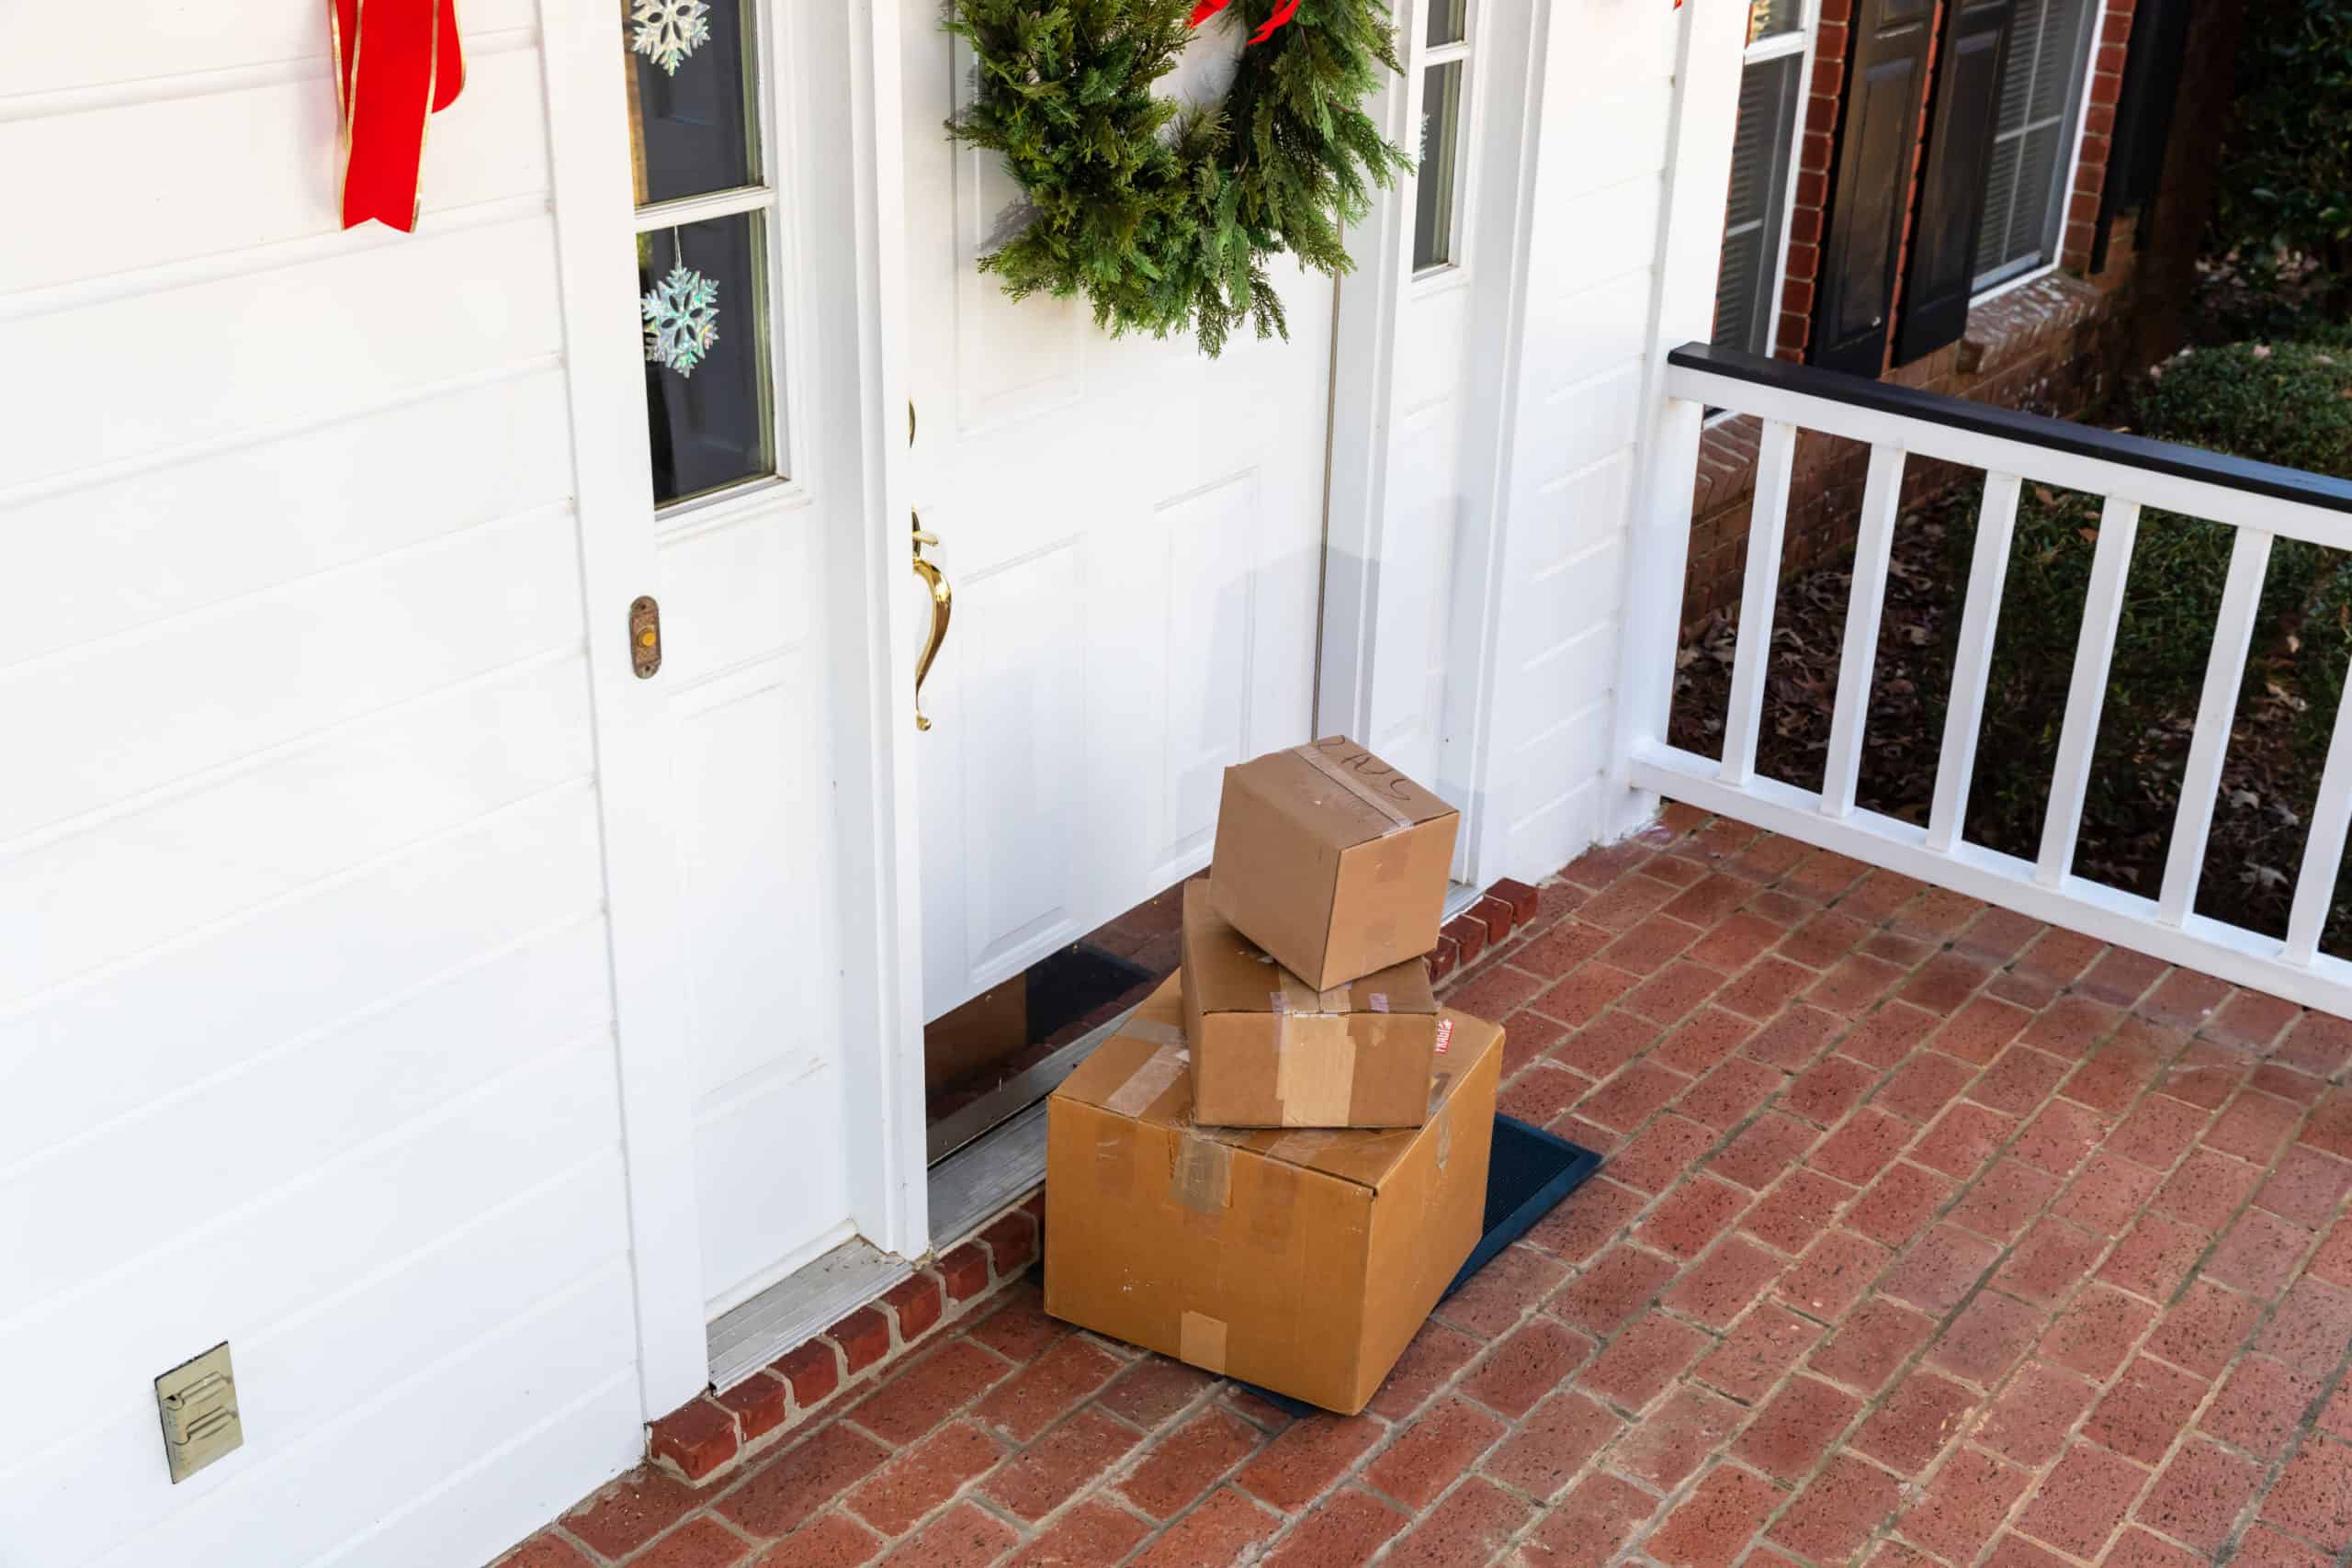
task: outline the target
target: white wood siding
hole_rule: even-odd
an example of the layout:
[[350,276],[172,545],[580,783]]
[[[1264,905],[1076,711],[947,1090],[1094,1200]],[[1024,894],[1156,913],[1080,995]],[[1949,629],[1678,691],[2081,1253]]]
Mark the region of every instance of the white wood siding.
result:
[[1679,16],[1660,0],[1555,0],[1532,72],[1538,111],[1527,204],[1523,297],[1519,306],[1503,481],[1506,511],[1495,613],[1479,876],[1543,877],[1613,829],[1607,819],[1614,682],[1639,437],[1646,423],[1649,359]]
[[[642,1451],[609,965],[538,32],[532,0],[472,0],[467,91],[430,130],[421,232],[337,231],[324,6],[211,7],[130,0],[99,26],[28,30],[0,60],[0,573],[13,604],[0,683],[0,1349],[28,1414],[0,1434],[0,1560],[13,1563],[471,1564],[485,1561]],[[165,1474],[150,1380],[224,1337],[233,1345],[245,1447],[177,1488]]]

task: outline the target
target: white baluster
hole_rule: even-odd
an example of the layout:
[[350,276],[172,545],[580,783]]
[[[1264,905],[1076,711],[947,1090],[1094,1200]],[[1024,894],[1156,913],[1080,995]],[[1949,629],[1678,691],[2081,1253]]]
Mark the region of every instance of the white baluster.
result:
[[2132,553],[2141,509],[2137,502],[2109,496],[2099,527],[2035,877],[2046,886],[2060,886],[2071,870]]
[[2333,901],[2347,833],[2352,828],[2352,699],[2339,705],[2323,771],[2294,893],[2283,957],[2290,963],[2305,967],[2312,964]]
[[1753,774],[1778,589],[1796,429],[1786,423],[1767,421],[1762,427],[1747,541],[1747,554],[1722,761],[1722,779],[1736,786],[1745,785]]
[[1895,519],[1900,507],[1905,450],[1898,446],[1876,445],[1871,449],[1860,522],[1839,672],[1821,798],[1823,814],[1839,818],[1852,815]]
[[1987,474],[1983,495],[1927,840],[1928,847],[1939,853],[1950,853],[1958,842],[1973,775],[1990,663],[2022,481],[2015,474]]
[[2201,874],[2220,780],[2273,539],[2270,534],[2241,526],[2236,533],[2181,788],[2158,904],[2158,919],[2166,925],[2180,926],[2191,910]]

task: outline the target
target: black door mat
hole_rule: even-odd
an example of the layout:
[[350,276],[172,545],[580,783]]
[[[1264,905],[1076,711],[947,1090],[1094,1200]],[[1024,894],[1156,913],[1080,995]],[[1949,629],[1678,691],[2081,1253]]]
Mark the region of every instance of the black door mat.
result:
[[1082,941],[1058,950],[1034,964],[1025,975],[1030,1039],[1041,1042],[1053,1037],[1064,1028],[1147,982],[1159,979],[1150,970]]
[[[1482,1236],[1446,1290],[1443,1297],[1450,1297],[1496,1257],[1519,1239],[1602,1166],[1602,1156],[1515,1118],[1498,1113],[1496,1117]],[[1245,1382],[1241,1386],[1295,1418],[1317,1413],[1320,1407]]]

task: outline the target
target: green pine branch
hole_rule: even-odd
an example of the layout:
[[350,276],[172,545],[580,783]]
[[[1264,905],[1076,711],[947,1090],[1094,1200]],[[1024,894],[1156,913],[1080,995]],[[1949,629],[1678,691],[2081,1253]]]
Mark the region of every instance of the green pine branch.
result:
[[[1342,229],[1370,213],[1374,195],[1412,166],[1360,107],[1387,73],[1400,73],[1393,29],[1380,0],[1304,0],[1291,22],[1243,53],[1228,100],[1217,109],[1193,112],[1152,91],[1185,51],[1191,0],[958,0],[946,27],[969,43],[979,63],[973,103],[946,127],[952,138],[998,154],[1027,202],[1026,226],[978,264],[1012,297],[1084,298],[1099,327],[1114,334],[1191,333],[1212,357],[1245,325],[1261,337],[1288,335],[1281,301],[1264,269],[1268,257],[1286,251],[1310,269],[1335,276],[1349,269]],[[1238,24],[1254,33],[1278,0],[1234,0]]]

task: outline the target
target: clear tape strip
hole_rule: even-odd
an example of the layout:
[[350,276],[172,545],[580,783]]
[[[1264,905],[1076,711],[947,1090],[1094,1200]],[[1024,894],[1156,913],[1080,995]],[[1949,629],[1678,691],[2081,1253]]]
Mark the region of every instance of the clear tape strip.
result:
[[1416,825],[1413,817],[1385,798],[1356,776],[1336,764],[1315,745],[1309,744],[1292,748],[1293,752],[1389,819],[1390,825],[1380,836],[1385,837],[1407,831]]
[[1187,1069],[1187,1055],[1177,1045],[1162,1044],[1132,1073],[1126,1082],[1103,1100],[1104,1108],[1127,1118],[1139,1116]]

